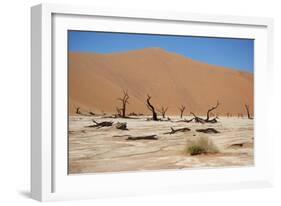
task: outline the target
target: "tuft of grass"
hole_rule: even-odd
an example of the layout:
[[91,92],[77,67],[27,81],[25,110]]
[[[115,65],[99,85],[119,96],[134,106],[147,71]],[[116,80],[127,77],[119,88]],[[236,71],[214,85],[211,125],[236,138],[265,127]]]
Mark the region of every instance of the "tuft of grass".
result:
[[219,151],[217,147],[213,142],[212,140],[207,137],[201,137],[197,139],[187,142],[187,144],[185,150],[186,153],[192,155],[208,154],[212,154],[220,152]]

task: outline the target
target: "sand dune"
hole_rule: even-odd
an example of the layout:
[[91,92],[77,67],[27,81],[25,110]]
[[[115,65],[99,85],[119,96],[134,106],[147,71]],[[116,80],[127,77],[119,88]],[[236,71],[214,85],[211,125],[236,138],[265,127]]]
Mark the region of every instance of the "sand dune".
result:
[[121,53],[107,54],[85,53],[69,53],[69,113],[75,114],[75,107],[80,107],[82,112],[92,111],[98,113],[104,112],[109,113],[115,112],[116,106],[120,106],[120,102],[116,101],[118,97],[122,96],[122,90],[127,90],[130,96],[128,108],[128,112],[132,112],[148,114],[149,112],[145,103],[147,93],[152,96],[151,102],[158,108],[162,106],[169,106],[168,115],[173,115],[178,114],[178,107],[183,104],[187,108],[185,112],[187,114],[191,111],[201,114],[205,114],[208,108],[219,100],[221,104],[216,112],[222,116],[229,112],[236,116],[238,112],[246,114],[244,105],[249,104],[252,113],[253,107],[253,74],[239,71],[232,69],[215,66],[200,62],[191,59],[175,53],[171,53],[159,48],[149,48],[145,49]]

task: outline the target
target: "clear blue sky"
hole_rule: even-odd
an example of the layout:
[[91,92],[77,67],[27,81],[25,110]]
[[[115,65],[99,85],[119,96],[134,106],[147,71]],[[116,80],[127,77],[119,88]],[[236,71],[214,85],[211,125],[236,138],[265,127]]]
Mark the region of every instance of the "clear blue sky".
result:
[[218,38],[197,37],[189,36],[180,36],[144,34],[115,33],[86,31],[68,31],[68,37],[69,51],[82,52],[93,52],[106,54],[107,53],[122,52],[152,47],[159,47],[168,51],[178,53],[190,58],[214,65],[222,66],[249,72],[253,72],[254,66],[254,40],[246,39]]

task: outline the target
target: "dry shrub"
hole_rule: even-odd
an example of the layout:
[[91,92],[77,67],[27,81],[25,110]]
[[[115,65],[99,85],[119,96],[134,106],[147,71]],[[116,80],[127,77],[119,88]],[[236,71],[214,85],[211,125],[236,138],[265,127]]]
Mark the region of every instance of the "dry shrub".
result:
[[201,137],[195,140],[188,141],[186,146],[185,151],[187,154],[194,155],[207,154],[211,154],[218,153],[219,151],[217,147],[213,142],[212,140],[207,137]]

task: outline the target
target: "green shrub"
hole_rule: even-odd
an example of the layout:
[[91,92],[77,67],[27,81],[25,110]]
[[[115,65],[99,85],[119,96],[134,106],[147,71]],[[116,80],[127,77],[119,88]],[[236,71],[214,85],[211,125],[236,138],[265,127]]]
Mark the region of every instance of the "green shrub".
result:
[[186,147],[185,152],[191,155],[197,155],[211,153],[215,153],[219,152],[219,151],[216,145],[207,137],[199,137],[201,138],[191,141],[187,142],[187,143]]

